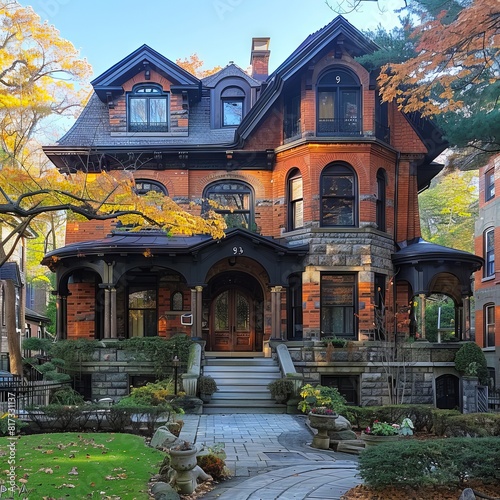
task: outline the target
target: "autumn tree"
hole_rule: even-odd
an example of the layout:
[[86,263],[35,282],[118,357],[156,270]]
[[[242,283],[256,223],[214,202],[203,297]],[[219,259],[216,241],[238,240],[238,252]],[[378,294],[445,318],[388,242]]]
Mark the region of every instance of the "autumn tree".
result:
[[386,101],[395,101],[403,112],[418,112],[425,116],[432,116],[443,130],[451,146],[474,149],[480,153],[500,152],[500,5],[496,2],[487,2],[480,0],[412,0],[408,2],[410,13],[420,15],[420,22],[411,28],[411,39],[414,44],[415,55],[402,62],[388,60],[382,68],[379,79],[382,98]]
[[467,251],[474,253],[474,225],[478,212],[478,185],[477,172],[473,171],[462,172],[458,170],[453,170],[441,174],[434,179],[429,189],[422,193],[419,198],[420,217],[423,237],[428,241],[445,246]]
[[[119,219],[138,228],[144,225],[153,225],[171,233],[182,234],[206,233],[216,237],[223,237],[225,225],[221,217],[211,211],[203,217],[185,211],[172,200],[158,193],[140,196],[135,191],[132,173],[135,165],[127,165],[125,170],[113,175],[104,172],[97,175],[86,174],[85,164],[80,172],[63,175],[49,164],[35,138],[46,118],[53,115],[74,115],[80,110],[83,99],[88,93],[86,83],[91,71],[89,64],[83,60],[70,42],[61,38],[56,29],[40,19],[30,7],[25,8],[15,1],[0,0],[0,224],[8,228],[0,246],[0,266],[10,257],[19,241],[35,221],[49,223],[52,214],[64,212],[67,216],[98,220]],[[10,283],[2,283],[5,294],[7,332],[12,373],[22,375],[21,354],[15,328],[15,301]]]
[[204,63],[199,57],[196,53],[195,53],[183,59],[180,58],[176,60],[176,64],[180,66],[187,71],[198,78],[203,78],[213,74],[223,69],[219,66],[209,69],[202,69]]

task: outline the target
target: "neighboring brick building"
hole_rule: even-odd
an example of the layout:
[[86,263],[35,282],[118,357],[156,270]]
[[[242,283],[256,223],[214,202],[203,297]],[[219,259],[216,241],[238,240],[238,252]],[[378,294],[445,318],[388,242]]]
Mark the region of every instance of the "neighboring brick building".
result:
[[[413,312],[414,297],[446,292],[456,301],[456,338],[468,339],[470,278],[483,262],[476,256],[421,241],[417,195],[443,167],[432,162],[447,146],[432,123],[415,114],[403,115],[395,105],[380,102],[376,78],[353,59],[378,48],[343,18],[339,17],[309,37],[268,77],[269,38],[254,38],[251,51],[252,77],[233,64],[201,81],[145,45],[93,80],[94,94],[73,127],[56,145],[44,148],[49,158],[61,171],[71,171],[85,165],[95,172],[137,167],[135,174],[138,190],[162,190],[188,210],[189,203],[211,198],[234,209],[226,214],[229,227],[226,238],[216,242],[207,236],[169,237],[158,232],[129,233],[101,222],[68,223],[67,246],[48,254],[44,260],[57,274],[60,338],[110,338],[185,333],[206,340],[206,351],[262,353],[266,340],[279,339],[300,350],[305,343],[336,335],[362,345],[389,337],[396,331],[418,337]],[[365,401],[362,374],[375,371],[366,355],[357,363],[319,365],[302,351],[295,358],[298,368],[319,380],[322,375],[346,377],[356,388],[357,399]],[[449,359],[441,365],[430,358],[425,367],[425,395],[419,400],[434,403],[437,376],[456,377]],[[378,322],[381,310],[385,313],[385,327]]]
[[498,287],[499,279],[497,273],[496,266],[500,259],[499,229],[500,221],[498,213],[500,185],[500,156],[496,155],[483,167],[479,171],[479,215],[475,227],[475,250],[478,255],[483,255],[485,263],[483,269],[475,274],[475,296],[476,342],[483,348],[488,364],[492,388],[500,388],[500,328],[495,325],[500,322],[500,291]]

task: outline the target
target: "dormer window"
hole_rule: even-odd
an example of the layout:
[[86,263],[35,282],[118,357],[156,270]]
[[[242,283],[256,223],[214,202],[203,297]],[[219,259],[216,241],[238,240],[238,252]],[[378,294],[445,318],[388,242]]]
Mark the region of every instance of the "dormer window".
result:
[[229,87],[224,90],[221,95],[222,115],[222,124],[224,127],[237,126],[241,123],[244,113],[244,100],[245,94],[243,90],[238,87]]
[[356,76],[350,72],[344,69],[335,69],[327,72],[319,79],[317,87],[317,135],[359,135],[361,131],[361,117],[360,84]]
[[165,93],[159,85],[139,85],[135,87],[128,97],[128,128],[130,132],[168,132],[168,93]]

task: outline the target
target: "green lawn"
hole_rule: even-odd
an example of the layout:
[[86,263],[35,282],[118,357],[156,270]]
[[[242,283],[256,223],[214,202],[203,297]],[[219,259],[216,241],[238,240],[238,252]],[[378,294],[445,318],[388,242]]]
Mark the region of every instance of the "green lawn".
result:
[[[108,499],[135,500],[148,499],[148,482],[151,476],[157,473],[164,454],[145,445],[143,437],[122,433],[54,433],[22,436],[18,436],[15,441],[16,486],[25,486],[25,494],[18,497],[32,500],[45,498],[56,499]],[[9,449],[10,439],[2,437],[0,441],[0,483],[8,487],[8,474],[10,454]]]

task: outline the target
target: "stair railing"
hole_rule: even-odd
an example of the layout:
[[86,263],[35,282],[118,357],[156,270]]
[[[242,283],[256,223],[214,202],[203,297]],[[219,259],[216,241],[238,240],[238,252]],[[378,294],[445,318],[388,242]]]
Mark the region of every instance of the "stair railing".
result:
[[292,380],[294,388],[294,396],[298,396],[301,388],[303,384],[303,374],[297,372],[294,364],[287,347],[285,344],[277,344],[276,351],[282,377]]
[[183,388],[188,396],[197,396],[197,389],[198,379],[201,373],[201,361],[202,349],[201,345],[197,343],[193,343],[190,347],[189,356],[187,366],[187,372],[182,374]]

